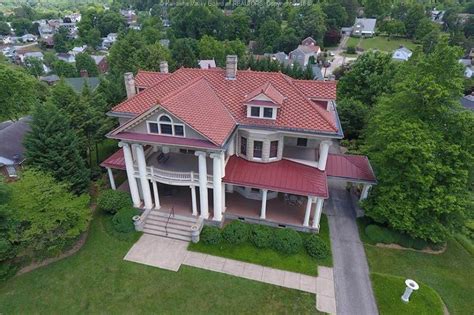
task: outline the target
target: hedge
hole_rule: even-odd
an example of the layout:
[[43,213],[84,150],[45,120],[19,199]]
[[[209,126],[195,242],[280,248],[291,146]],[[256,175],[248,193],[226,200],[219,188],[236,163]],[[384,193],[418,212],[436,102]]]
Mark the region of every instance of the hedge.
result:
[[200,235],[200,239],[203,243],[211,245],[215,245],[219,244],[222,240],[222,234],[220,229],[216,227],[209,226],[205,226],[202,231]]
[[369,224],[365,229],[365,233],[369,238],[372,242],[376,243],[391,244],[397,244],[403,247],[408,248],[412,248],[417,250],[421,250],[429,246],[431,244],[424,240],[420,239],[416,239],[412,238],[406,234],[395,231],[388,228],[384,227],[374,224]]
[[329,246],[317,235],[315,234],[311,234],[310,236],[306,237],[304,242],[304,246],[308,255],[309,255],[315,258],[322,259],[327,258],[330,254]]
[[253,245],[258,248],[270,248],[272,245],[272,241],[274,236],[273,233],[273,229],[268,226],[262,225],[253,225],[251,231],[250,240]]
[[283,229],[277,229],[274,234],[274,237],[272,247],[276,250],[282,253],[287,254],[294,254],[298,252],[302,247],[302,239],[298,232],[290,229],[285,228]]
[[97,210],[104,211],[108,213],[113,214],[117,213],[119,209],[130,207],[132,206],[132,202],[130,196],[127,192],[108,189],[110,190],[104,190],[99,196],[97,200]]
[[129,207],[121,209],[113,216],[112,220],[113,226],[116,231],[122,233],[129,233],[135,230],[134,224],[132,218],[139,213],[138,210],[132,207]]
[[248,240],[249,236],[249,225],[241,222],[237,220],[236,220],[234,221],[233,221],[229,224],[223,229],[222,235],[225,241],[231,244],[240,244]]

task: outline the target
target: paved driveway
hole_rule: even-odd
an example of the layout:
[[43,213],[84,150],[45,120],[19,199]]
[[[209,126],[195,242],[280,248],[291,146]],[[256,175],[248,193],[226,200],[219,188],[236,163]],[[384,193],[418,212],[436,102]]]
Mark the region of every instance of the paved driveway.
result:
[[359,237],[357,226],[355,220],[355,211],[351,202],[349,193],[345,188],[345,182],[331,182],[329,187],[330,193],[330,197],[325,207],[325,213],[328,215],[334,267],[334,275],[336,299],[336,309],[338,314],[367,315],[378,314],[378,313],[369,277],[369,273],[367,261],[364,249]]

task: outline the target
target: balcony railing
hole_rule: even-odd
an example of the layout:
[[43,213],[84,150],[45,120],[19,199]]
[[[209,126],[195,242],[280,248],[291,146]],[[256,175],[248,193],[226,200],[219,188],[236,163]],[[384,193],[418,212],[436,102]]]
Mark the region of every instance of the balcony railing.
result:
[[[199,174],[192,171],[188,172],[176,171],[164,170],[154,167],[147,167],[146,170],[148,179],[154,180],[165,184],[176,185],[199,185]],[[208,174],[207,177],[207,181],[208,185],[212,185],[213,181],[213,176]],[[134,166],[135,176],[139,178],[139,173],[138,166],[136,165]]]

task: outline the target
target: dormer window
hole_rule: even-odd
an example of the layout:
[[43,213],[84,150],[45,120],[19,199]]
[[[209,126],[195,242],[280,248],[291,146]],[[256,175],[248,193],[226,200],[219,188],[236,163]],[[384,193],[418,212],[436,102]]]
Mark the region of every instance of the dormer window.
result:
[[248,109],[248,117],[257,118],[272,119],[276,119],[277,108],[275,107],[254,106],[249,106]]
[[157,122],[153,121],[148,121],[147,123],[148,129],[148,133],[153,134],[157,134],[174,136],[183,137],[185,136],[184,131],[184,124],[176,123],[167,115],[164,114],[159,117]]

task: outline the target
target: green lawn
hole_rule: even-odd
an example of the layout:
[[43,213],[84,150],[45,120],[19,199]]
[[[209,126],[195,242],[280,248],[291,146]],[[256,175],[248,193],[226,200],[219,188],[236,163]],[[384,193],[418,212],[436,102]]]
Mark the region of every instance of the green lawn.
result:
[[[233,259],[257,264],[270,267],[311,275],[317,275],[317,265],[332,266],[332,258],[330,255],[327,259],[320,260],[310,257],[303,248],[297,254],[291,255],[284,255],[272,249],[259,249],[255,247],[249,242],[237,245],[233,245],[223,242],[217,245],[208,245],[201,242],[195,244],[191,243],[188,248],[190,250],[214,255]],[[326,215],[322,215],[321,220],[321,231],[319,235],[330,245],[328,223]],[[303,232],[303,236],[307,236]]]
[[395,38],[391,39],[387,37],[377,36],[376,37],[366,38],[362,38],[350,37],[348,41],[346,46],[358,46],[365,50],[373,49],[377,49],[382,51],[391,52],[396,49],[403,45],[404,46],[412,50],[416,48],[417,45],[410,40],[402,38]]
[[[474,265],[474,259],[456,240],[450,240],[446,251],[442,254],[432,254],[417,252],[409,250],[401,250],[382,248],[366,244],[365,248],[371,272],[383,273],[412,279],[423,283],[433,288],[441,297],[451,314],[471,314],[474,309],[474,288],[472,284]],[[379,304],[379,307],[384,308],[389,306]]]
[[423,314],[430,315],[443,315],[443,307],[442,302],[438,294],[433,289],[426,285],[419,283],[420,289],[412,293],[409,303],[405,303],[401,300],[401,296],[404,292],[405,288],[405,278],[388,275],[386,274],[372,273],[371,278],[376,299],[380,315],[387,315],[410,314],[419,315]]
[[89,237],[84,247],[75,255],[48,266],[9,280],[0,286],[0,314],[105,314],[170,313],[176,314],[191,313],[195,314],[252,313],[307,314],[315,313],[315,295],[252,281],[214,272],[182,266],[178,273],[124,261],[124,256],[133,243],[132,241],[119,241],[105,233],[102,224],[103,216],[96,216],[93,220]]

